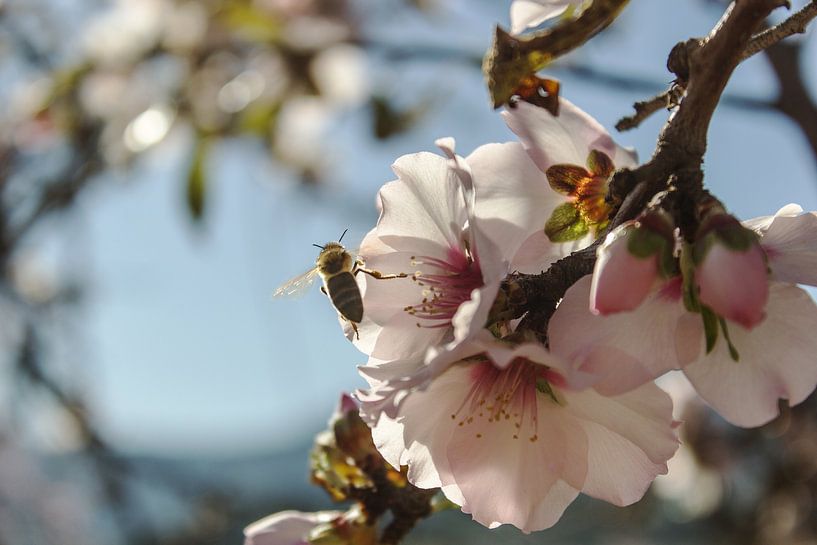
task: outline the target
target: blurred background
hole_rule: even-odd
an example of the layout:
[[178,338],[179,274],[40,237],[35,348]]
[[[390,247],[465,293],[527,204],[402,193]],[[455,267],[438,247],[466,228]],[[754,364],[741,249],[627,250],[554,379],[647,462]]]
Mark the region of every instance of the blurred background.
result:
[[[316,288],[301,300],[272,301],[274,287],[312,266],[317,251],[311,244],[334,240],[349,227],[345,240],[352,248],[376,222],[376,189],[393,177],[388,166],[401,154],[433,149],[434,138],[453,135],[463,156],[482,143],[514,139],[488,101],[478,66],[496,23],[508,26],[508,0],[0,0],[0,502],[0,545],[239,544],[243,525],[277,509],[331,509],[329,497],[308,483],[307,454],[342,391],[362,386],[354,367],[365,360],[342,336],[335,312]],[[729,427],[696,400],[679,377],[670,376],[663,382],[676,399],[685,444],[645,501],[624,510],[585,498],[575,503],[555,529],[526,537],[512,528],[489,532],[458,512],[443,513],[421,524],[405,543],[664,544],[668,543],[817,544],[817,401],[814,397],[759,431]],[[736,73],[713,123],[706,163],[706,183],[741,218],[771,214],[790,201],[817,210],[817,39],[791,40],[747,61]],[[707,33],[724,9],[722,1],[635,0],[612,28],[547,72],[562,81],[564,95],[610,127],[638,101],[667,88],[666,54],[677,41]],[[616,137],[648,158],[665,115],[662,111],[637,130]]]

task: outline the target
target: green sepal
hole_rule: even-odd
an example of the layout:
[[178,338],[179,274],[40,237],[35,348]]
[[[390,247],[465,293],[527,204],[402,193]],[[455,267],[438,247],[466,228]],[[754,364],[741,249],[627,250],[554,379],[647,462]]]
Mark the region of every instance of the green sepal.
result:
[[568,242],[580,239],[586,235],[589,231],[589,226],[581,216],[579,211],[573,203],[564,203],[555,209],[545,226],[544,232],[552,242]]
[[724,227],[716,231],[716,235],[721,242],[729,249],[739,252],[744,252],[749,250],[752,246],[758,242],[758,235],[753,231],[744,227],[740,223],[735,223]]
[[706,343],[706,352],[707,354],[711,353],[715,346],[718,338],[719,326],[719,318],[709,307],[701,305],[701,313],[703,321]]
[[652,256],[666,247],[667,243],[666,239],[659,234],[649,229],[635,227],[630,229],[628,234],[627,249],[630,254],[636,257],[644,259]]
[[536,381],[536,387],[537,391],[546,395],[551,398],[554,403],[561,405],[561,404],[556,394],[547,380],[543,378],[538,378]]
[[548,168],[545,173],[549,184],[553,190],[561,194],[570,196],[575,195],[577,188],[583,181],[593,176],[584,168],[578,165],[566,164],[556,164]]
[[724,337],[727,343],[730,356],[735,362],[739,362],[740,357],[738,352],[736,348],[733,344],[730,337],[727,324],[724,318],[720,316],[719,322],[724,334]]
[[614,172],[615,168],[613,161],[608,155],[601,151],[595,149],[590,151],[586,163],[588,168],[594,175],[607,178]]

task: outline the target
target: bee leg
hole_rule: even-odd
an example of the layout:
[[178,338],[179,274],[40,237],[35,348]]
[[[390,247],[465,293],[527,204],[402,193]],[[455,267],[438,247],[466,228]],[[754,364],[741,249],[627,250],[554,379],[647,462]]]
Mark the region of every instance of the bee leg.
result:
[[321,286],[320,289],[322,293],[328,297],[328,293],[324,286]]
[[359,340],[359,331],[356,323],[351,321],[349,321],[349,323],[353,330],[355,334],[356,340]]
[[377,279],[386,279],[407,278],[409,275],[405,273],[389,274],[384,274],[378,271],[374,270],[367,269],[362,267],[357,267],[355,273],[362,272],[371,276]]

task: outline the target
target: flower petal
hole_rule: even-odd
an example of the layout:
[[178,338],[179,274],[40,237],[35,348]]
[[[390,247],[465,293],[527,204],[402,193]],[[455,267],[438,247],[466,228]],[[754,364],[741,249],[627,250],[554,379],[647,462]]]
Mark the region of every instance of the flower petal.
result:
[[761,426],[778,415],[778,399],[787,399],[791,406],[801,402],[814,390],[817,383],[817,363],[814,358],[817,353],[817,306],[804,290],[795,286],[772,282],[770,288],[766,320],[749,332],[730,323],[730,337],[741,358],[737,362],[730,357],[727,344],[720,338],[711,354],[703,355],[683,370],[701,397],[726,419],[736,425],[746,427]]
[[564,393],[567,409],[580,419],[588,436],[589,454],[587,480],[581,492],[621,506],[632,504],[640,499],[656,476],[667,472],[666,462],[673,456],[679,445],[672,416],[672,402],[669,396],[654,384],[647,384],[635,390],[615,397],[605,397],[592,390]]
[[475,209],[475,222],[480,232],[502,251],[503,258],[507,261],[513,259],[519,248],[533,233],[541,232],[547,220],[558,205],[566,199],[551,189],[544,174],[536,167],[520,144],[513,143],[482,145],[465,159],[471,168],[476,198]]
[[307,543],[307,537],[309,533],[315,526],[332,521],[344,513],[337,511],[305,512],[292,511],[283,511],[268,516],[251,524],[244,529],[245,545],[302,545]]
[[591,150],[598,150],[612,158],[616,168],[629,167],[637,163],[634,152],[626,150],[615,143],[601,124],[566,99],[560,98],[559,117],[553,116],[544,109],[522,102],[503,113],[507,124],[519,138],[525,149],[542,172],[546,171],[550,166],[561,163],[579,165],[584,165]]
[[650,295],[641,306],[631,312],[623,312],[607,316],[597,316],[590,312],[588,302],[591,285],[591,275],[581,279],[568,290],[549,322],[548,337],[552,353],[567,360],[578,369],[600,377],[595,388],[608,396],[625,392],[652,380],[672,369],[677,369],[694,360],[700,348],[700,340],[703,336],[699,317],[687,312],[680,300],[680,291],[671,280]]
[[817,214],[813,212],[802,213],[802,208],[796,205],[789,205],[779,210],[772,218],[757,218],[743,224],[761,233],[761,244],[768,257],[773,279],[783,282],[798,283],[817,286]]
[[462,231],[468,219],[465,199],[459,178],[450,167],[447,159],[435,154],[424,152],[401,157],[392,166],[399,179],[384,186],[379,193],[382,210],[377,227],[377,233],[381,241],[395,249],[415,252],[421,255],[431,255],[435,248],[460,247]]
[[514,0],[510,7],[511,29],[511,34],[518,34],[524,31],[528,28],[536,27],[548,20],[557,17],[561,15],[571,6],[575,7],[581,4],[583,0]]

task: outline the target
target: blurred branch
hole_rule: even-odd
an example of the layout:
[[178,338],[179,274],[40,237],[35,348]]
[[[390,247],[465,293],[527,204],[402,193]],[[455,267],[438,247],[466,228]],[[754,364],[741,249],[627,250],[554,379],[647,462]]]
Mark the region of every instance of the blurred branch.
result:
[[[424,44],[410,47],[390,44],[371,40],[365,40],[358,43],[363,47],[391,61],[400,62],[419,60],[434,62],[452,61],[479,68],[481,61],[480,57],[470,51],[438,45],[430,45]],[[553,64],[548,70],[556,75],[568,74],[592,83],[600,84],[617,90],[650,93],[654,93],[665,87],[666,83],[653,79],[640,77],[635,75],[609,71],[591,65],[571,62]],[[759,109],[772,110],[776,108],[774,102],[765,99],[731,93],[723,95],[721,103],[729,107],[756,111]],[[659,97],[669,94],[669,89],[644,102],[656,100],[661,102],[658,108],[649,113],[654,113],[667,103]]]
[[779,88],[778,96],[773,104],[776,109],[798,125],[810,147],[815,164],[817,167],[817,107],[810,94],[803,73],[801,59],[803,49],[801,43],[780,42],[766,49],[765,53],[777,77]]

